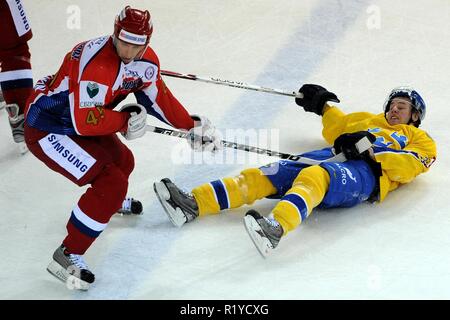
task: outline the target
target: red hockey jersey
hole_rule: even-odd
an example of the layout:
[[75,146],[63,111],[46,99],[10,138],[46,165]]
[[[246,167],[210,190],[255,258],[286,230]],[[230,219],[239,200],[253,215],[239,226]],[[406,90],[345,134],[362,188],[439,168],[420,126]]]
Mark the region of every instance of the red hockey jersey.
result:
[[186,110],[165,85],[161,77],[158,57],[151,48],[147,47],[142,57],[127,64],[123,63],[116,52],[111,36],[105,36],[78,44],[66,55],[60,68],[56,74],[39,80],[35,85],[34,92],[28,100],[26,112],[26,120],[28,125],[44,131],[69,135],[73,134],[91,136],[108,134],[126,131],[129,114],[112,110],[131,93],[135,95],[137,102],[143,105],[148,113],[175,128],[189,129],[193,127],[194,123]]

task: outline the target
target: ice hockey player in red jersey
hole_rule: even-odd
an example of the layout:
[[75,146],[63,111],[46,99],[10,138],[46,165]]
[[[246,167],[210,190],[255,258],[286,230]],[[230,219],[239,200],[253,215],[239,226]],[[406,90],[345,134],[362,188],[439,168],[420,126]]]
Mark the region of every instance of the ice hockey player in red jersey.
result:
[[23,5],[20,0],[0,0],[0,19],[1,23],[0,32],[0,83],[2,91],[0,95],[0,104],[6,105],[6,108],[14,142],[18,143],[22,153],[26,152],[26,147],[24,143],[24,110],[27,99],[33,88],[33,83],[31,65],[31,56],[27,42],[32,38],[32,30],[24,9]]
[[[25,116],[25,140],[30,151],[52,170],[61,174],[79,186],[90,185],[74,207],[67,225],[68,235],[54,253],[53,259],[47,269],[52,274],[72,287],[86,291],[94,280],[94,276],[84,261],[83,255],[107,225],[112,215],[120,210],[142,210],[142,204],[131,198],[127,198],[128,179],[134,167],[133,154],[120,140],[116,133],[121,133],[128,141],[145,135],[147,113],[173,127],[189,130],[192,139],[188,140],[193,149],[214,150],[220,148],[220,140],[209,120],[205,117],[191,116],[166,86],[161,77],[158,57],[149,45],[153,27],[151,13],[126,6],[115,19],[113,35],[101,37],[78,44],[66,55],[57,73],[38,81],[28,101]],[[112,110],[131,93],[135,95],[137,103],[123,105],[116,110]]]

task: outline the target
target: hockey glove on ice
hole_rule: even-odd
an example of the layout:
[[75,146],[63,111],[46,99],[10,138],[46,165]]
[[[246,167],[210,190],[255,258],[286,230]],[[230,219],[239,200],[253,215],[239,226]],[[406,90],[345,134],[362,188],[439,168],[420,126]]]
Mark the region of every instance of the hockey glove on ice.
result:
[[296,98],[295,100],[296,104],[304,108],[305,111],[309,112],[313,112],[318,115],[322,116],[325,103],[328,101],[340,102],[336,95],[323,87],[319,85],[309,84],[305,84],[299,89],[299,93],[303,93],[303,98]]
[[342,152],[348,160],[365,160],[370,158],[369,150],[374,142],[376,141],[376,137],[368,131],[360,131],[352,133],[346,133],[341,135],[335,140],[334,144],[335,154]]
[[191,117],[194,121],[194,127],[188,131],[188,142],[191,148],[195,151],[206,151],[215,152],[219,150],[223,147],[221,142],[222,136],[218,130],[211,124],[210,120],[205,117],[196,115],[191,115]]
[[125,105],[120,108],[119,112],[126,112],[130,113],[130,117],[128,121],[128,126],[127,131],[122,133],[122,134],[127,140],[131,140],[142,137],[146,132],[146,121],[147,113],[146,109],[142,105],[135,103],[131,103]]

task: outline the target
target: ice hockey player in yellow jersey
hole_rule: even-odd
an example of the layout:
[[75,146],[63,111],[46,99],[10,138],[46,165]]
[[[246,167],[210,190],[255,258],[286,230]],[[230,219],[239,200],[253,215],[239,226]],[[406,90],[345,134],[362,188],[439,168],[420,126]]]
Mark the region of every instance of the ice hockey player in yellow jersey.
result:
[[[296,103],[308,112],[313,112],[322,117],[323,128],[322,135],[331,147],[302,154],[301,157],[322,161],[316,165],[308,165],[298,162],[283,160],[258,168],[245,169],[238,176],[219,179],[194,188],[191,193],[184,192],[167,178],[154,184],[154,189],[163,207],[173,224],[178,227],[200,216],[217,213],[223,210],[239,207],[265,197],[280,199],[269,215],[264,217],[254,210],[249,210],[244,218],[245,227],[260,253],[264,256],[277,247],[281,237],[293,230],[310,215],[314,208],[351,207],[365,201],[383,201],[389,192],[404,184],[411,182],[416,176],[427,171],[436,159],[436,145],[432,138],[419,127],[425,117],[426,107],[425,102],[415,89],[407,87],[397,87],[390,92],[383,107],[383,113],[377,114],[362,112],[346,114],[329,101],[340,102],[335,94],[318,85],[306,84],[301,87],[299,91],[304,97],[295,99]],[[342,152],[347,160],[343,162],[330,162],[324,161]],[[362,142],[369,142],[364,150],[360,148]]]

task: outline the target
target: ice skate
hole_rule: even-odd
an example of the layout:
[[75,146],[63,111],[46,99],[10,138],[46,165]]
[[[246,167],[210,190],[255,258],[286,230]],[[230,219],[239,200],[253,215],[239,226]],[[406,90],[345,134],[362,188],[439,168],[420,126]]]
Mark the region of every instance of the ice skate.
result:
[[4,108],[8,111],[9,122],[12,132],[14,142],[18,144],[20,153],[22,154],[27,153],[28,149],[25,143],[24,134],[24,125],[25,121],[24,118],[24,114],[19,114],[19,108],[17,104],[6,104]]
[[118,211],[117,213],[123,215],[133,215],[131,214],[138,215],[142,215],[143,213],[143,206],[141,202],[133,198],[128,197],[123,201],[122,206]]
[[192,194],[184,192],[167,178],[163,178],[160,182],[154,183],[154,190],[170,220],[175,226],[180,227],[185,223],[193,220],[199,216],[198,206],[195,199]]
[[272,250],[276,248],[283,234],[283,230],[280,224],[274,219],[267,218],[260,215],[257,211],[253,210],[249,210],[246,214],[244,218],[244,223],[247,231],[250,237],[261,255],[265,258]]
[[53,260],[47,268],[47,271],[66,284],[69,289],[88,290],[91,283],[93,283],[95,279],[94,274],[89,269],[83,259],[82,255],[70,254],[62,244],[61,246],[57,248],[53,255]]

